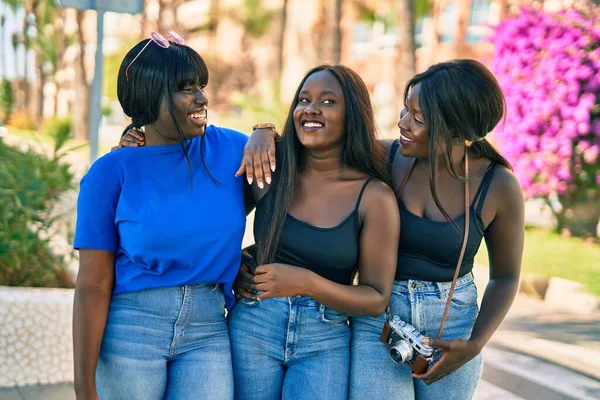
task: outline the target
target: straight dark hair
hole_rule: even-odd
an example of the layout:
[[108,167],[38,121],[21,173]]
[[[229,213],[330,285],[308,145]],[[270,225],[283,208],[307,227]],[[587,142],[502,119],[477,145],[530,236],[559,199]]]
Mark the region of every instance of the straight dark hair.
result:
[[386,163],[384,149],[377,139],[377,131],[369,95],[365,84],[358,74],[347,67],[339,65],[322,65],[308,71],[300,83],[291,104],[282,134],[282,138],[277,147],[276,160],[278,168],[270,188],[270,193],[261,200],[265,202],[265,211],[269,218],[268,226],[257,228],[257,253],[259,264],[271,263],[278,252],[280,236],[291,201],[294,195],[295,183],[298,172],[303,166],[303,147],[297,136],[294,120],[294,111],[298,104],[300,93],[307,79],[316,72],[326,71],[331,73],[340,84],[345,102],[345,140],[342,153],[342,162],[344,166],[356,169],[376,178],[390,185],[389,173]]
[[419,103],[429,134],[429,156],[430,170],[429,183],[433,198],[437,206],[447,221],[457,227],[440,202],[436,192],[435,180],[439,166],[438,162],[441,154],[445,166],[455,178],[465,180],[456,172],[452,159],[452,145],[458,143],[472,142],[470,148],[477,158],[485,158],[512,170],[511,164],[484,138],[493,130],[503,118],[506,109],[504,96],[494,75],[482,63],[469,59],[458,59],[433,65],[424,72],[416,75],[408,82],[404,94],[405,104],[410,92],[415,85],[420,84]]
[[[167,108],[178,134],[181,147],[191,171],[191,163],[185,143],[187,138],[175,116],[172,93],[190,86],[198,86],[203,87],[208,84],[209,74],[208,69],[204,61],[196,51],[187,46],[169,42],[170,46],[165,49],[153,42],[148,44],[151,39],[146,39],[141,41],[128,52],[120,66],[117,82],[117,95],[124,112],[132,121],[123,132],[122,136],[131,128],[138,128],[156,122],[159,116],[161,103],[164,99]],[[201,162],[211,179],[216,182],[210,173],[203,156],[203,135],[200,146]],[[129,65],[128,78],[125,74]]]

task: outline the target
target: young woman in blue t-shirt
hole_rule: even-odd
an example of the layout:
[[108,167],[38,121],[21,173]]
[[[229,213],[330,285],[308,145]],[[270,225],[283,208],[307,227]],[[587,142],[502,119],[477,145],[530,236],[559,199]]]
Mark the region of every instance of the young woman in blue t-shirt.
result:
[[132,119],[131,127],[145,127],[145,147],[119,149],[98,159],[82,180],[78,203],[78,216],[74,246],[80,252],[80,267],[75,290],[74,325],[75,390],[78,399],[142,399],[233,398],[233,380],[229,337],[225,317],[225,306],[234,302],[231,287],[239,268],[241,243],[245,228],[244,182],[236,174],[247,137],[239,132],[207,125],[208,100],[205,90],[208,80],[208,71],[202,58],[192,49],[184,45],[181,37],[172,32],[170,41],[155,33],[132,48],[124,58],[118,74],[118,97],[126,115]]

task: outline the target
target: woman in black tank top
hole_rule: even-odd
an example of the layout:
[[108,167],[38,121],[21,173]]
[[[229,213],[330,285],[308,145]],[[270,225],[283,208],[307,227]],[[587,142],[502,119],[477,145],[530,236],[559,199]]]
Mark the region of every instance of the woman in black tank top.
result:
[[[518,286],[524,234],[524,205],[521,189],[508,163],[484,137],[501,121],[504,111],[504,97],[494,77],[486,67],[474,60],[456,60],[435,65],[409,81],[405,94],[405,105],[399,123],[400,139],[387,144],[391,174],[403,225],[399,246],[398,261],[390,309],[378,317],[353,318],[352,357],[350,399],[390,398],[395,399],[467,399],[472,397],[481,373],[481,350],[498,327],[511,305]],[[397,315],[429,338],[429,343],[442,351],[424,375],[413,375],[407,366],[393,363],[385,346],[378,341],[384,321],[392,315]],[[477,293],[472,277],[473,258],[484,237],[490,257],[490,280],[485,292],[480,311],[477,305]],[[436,339],[462,240],[465,212],[470,214],[470,233],[442,340]],[[473,195],[466,211],[464,200],[464,160],[467,153],[469,158],[470,186]],[[272,142],[260,134],[247,147]],[[262,176],[262,171],[253,170],[254,174]]]
[[[254,228],[258,263],[253,280],[258,294],[237,290],[240,299],[228,316],[234,371],[235,397],[241,399],[348,399],[350,360],[350,329],[347,316],[381,315],[389,301],[396,265],[399,234],[399,215],[393,191],[387,184],[389,177],[383,148],[377,140],[373,114],[366,87],[358,75],[348,68],[340,66],[322,66],[309,71],[299,86],[291,107],[277,154],[278,170],[270,187],[260,187],[256,182],[251,189],[257,204]],[[358,271],[358,284],[352,285]]]

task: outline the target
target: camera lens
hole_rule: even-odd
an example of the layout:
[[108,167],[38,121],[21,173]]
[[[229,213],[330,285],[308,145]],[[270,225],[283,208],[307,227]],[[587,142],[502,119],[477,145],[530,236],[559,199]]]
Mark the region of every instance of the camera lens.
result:
[[405,361],[412,359],[413,353],[413,348],[408,342],[404,340],[399,340],[390,350],[390,355],[393,361],[397,363],[407,362]]

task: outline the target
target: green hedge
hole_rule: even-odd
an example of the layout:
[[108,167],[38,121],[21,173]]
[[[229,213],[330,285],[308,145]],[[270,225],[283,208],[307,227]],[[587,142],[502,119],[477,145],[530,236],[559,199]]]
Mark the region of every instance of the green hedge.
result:
[[55,137],[57,146],[52,156],[46,156],[31,150],[24,150],[9,146],[0,139],[0,285],[40,287],[72,287],[72,281],[66,271],[65,257],[53,253],[50,242],[53,233],[61,217],[53,214],[53,206],[63,193],[75,187],[73,174],[69,171],[69,165],[61,162],[61,157],[65,152],[60,151],[69,133],[59,129],[60,133]]

